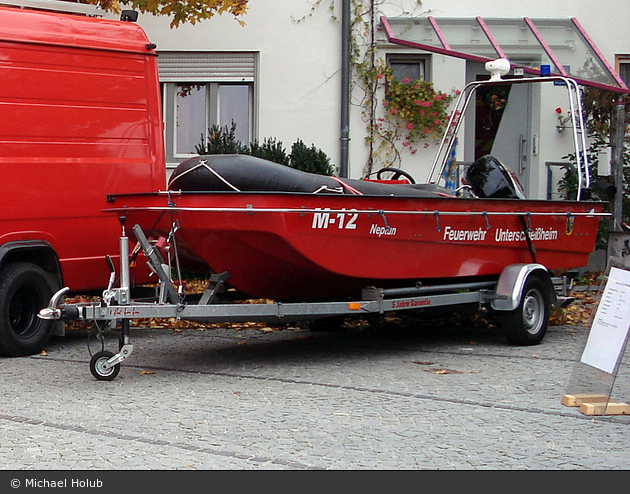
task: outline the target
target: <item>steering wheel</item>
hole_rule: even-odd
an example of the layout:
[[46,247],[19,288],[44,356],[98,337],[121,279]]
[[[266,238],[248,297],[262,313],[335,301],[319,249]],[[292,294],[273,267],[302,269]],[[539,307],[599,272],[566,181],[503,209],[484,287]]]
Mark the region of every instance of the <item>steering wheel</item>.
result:
[[384,173],[391,173],[392,175],[391,180],[398,180],[402,175],[409,180],[412,185],[416,183],[412,176],[408,173],[400,169],[389,167],[384,167],[377,171],[376,176],[378,180],[384,180],[381,175]]

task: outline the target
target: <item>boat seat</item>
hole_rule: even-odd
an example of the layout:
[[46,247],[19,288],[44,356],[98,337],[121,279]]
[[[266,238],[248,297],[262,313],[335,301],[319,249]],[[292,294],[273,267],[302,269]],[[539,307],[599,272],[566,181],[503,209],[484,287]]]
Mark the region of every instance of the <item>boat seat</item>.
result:
[[513,172],[497,159],[490,155],[485,155],[477,160],[468,167],[465,174],[465,181],[469,184],[476,195],[481,198],[504,198],[525,199],[524,191]]

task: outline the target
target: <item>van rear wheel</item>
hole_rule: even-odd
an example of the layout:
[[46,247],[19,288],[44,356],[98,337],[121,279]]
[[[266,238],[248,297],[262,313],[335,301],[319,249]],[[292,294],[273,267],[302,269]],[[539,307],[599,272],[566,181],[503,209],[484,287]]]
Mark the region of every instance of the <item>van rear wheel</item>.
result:
[[36,354],[40,352],[48,342],[53,328],[53,321],[40,319],[37,315],[39,311],[47,305],[54,291],[53,284],[45,271],[37,265],[26,262],[14,262],[3,267],[0,271],[0,354],[6,356],[13,357]]

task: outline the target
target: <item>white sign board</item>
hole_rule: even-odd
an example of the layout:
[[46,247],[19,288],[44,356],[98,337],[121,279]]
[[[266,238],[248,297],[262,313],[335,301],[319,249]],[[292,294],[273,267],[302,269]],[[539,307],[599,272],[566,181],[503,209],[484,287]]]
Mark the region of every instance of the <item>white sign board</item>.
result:
[[612,267],[592,324],[591,330],[581,360],[584,363],[612,374],[625,348],[630,326],[630,271]]

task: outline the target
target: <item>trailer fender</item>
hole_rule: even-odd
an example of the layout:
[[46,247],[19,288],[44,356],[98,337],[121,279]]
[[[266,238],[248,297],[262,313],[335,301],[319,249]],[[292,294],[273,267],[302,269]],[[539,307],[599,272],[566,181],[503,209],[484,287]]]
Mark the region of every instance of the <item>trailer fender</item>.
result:
[[555,306],[557,302],[557,295],[554,289],[550,275],[546,268],[540,264],[532,263],[530,264],[516,264],[508,266],[503,270],[498,281],[494,297],[491,303],[492,309],[499,311],[511,311],[516,309],[519,305],[523,293],[523,289],[527,280],[532,276],[536,276],[540,278],[545,285],[550,302]]

